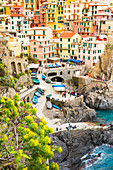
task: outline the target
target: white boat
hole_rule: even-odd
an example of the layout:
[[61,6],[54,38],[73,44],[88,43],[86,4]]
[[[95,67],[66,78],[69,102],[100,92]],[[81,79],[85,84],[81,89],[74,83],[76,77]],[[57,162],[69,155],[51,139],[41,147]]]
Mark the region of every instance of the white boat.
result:
[[46,101],[48,102],[46,104],[48,109],[52,109],[52,105],[50,101]]
[[65,87],[54,87],[54,90],[57,91],[65,91]]

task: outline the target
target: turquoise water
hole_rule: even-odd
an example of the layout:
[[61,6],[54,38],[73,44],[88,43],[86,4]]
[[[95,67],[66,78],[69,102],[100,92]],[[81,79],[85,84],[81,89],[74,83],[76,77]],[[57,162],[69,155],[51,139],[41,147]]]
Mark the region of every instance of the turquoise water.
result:
[[96,110],[97,114],[98,112],[97,116],[98,118],[102,118],[103,120],[103,122],[107,123],[113,121],[113,110]]
[[113,170],[113,146],[108,145],[104,145],[104,144],[100,146],[95,148],[95,149],[91,151],[83,157],[82,158],[82,164],[86,166],[82,166],[84,167],[80,169],[85,170]]

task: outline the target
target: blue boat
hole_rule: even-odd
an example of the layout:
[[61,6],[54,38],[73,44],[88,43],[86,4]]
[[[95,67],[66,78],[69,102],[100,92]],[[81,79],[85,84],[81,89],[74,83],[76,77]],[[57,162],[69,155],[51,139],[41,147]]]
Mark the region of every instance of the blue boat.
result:
[[53,83],[52,87],[65,87],[65,85],[63,84],[56,84],[58,85],[54,84]]
[[33,100],[32,100],[34,104],[37,104],[38,102],[38,97],[37,96],[33,96]]
[[53,104],[52,105],[53,107],[60,110],[62,109],[57,106]]
[[45,80],[46,78],[46,76],[42,75],[42,79]]
[[36,75],[38,73],[34,72],[31,72],[31,75]]
[[34,92],[34,95],[38,97],[40,97],[42,95],[38,92]]
[[39,79],[32,78],[34,84],[40,84],[40,83]]

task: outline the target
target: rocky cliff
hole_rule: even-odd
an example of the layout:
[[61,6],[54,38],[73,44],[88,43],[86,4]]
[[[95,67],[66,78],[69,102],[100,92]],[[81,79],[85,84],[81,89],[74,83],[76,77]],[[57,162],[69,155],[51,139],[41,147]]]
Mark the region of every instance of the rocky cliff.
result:
[[83,101],[83,96],[80,97],[75,99],[69,102],[67,102],[65,103],[63,108],[62,108],[66,122],[80,122],[93,120],[96,116],[96,113],[94,109],[91,109],[87,106],[86,105]]
[[55,132],[51,138],[52,140],[52,144],[60,146],[62,146],[63,150],[62,154],[59,154],[55,153],[54,160],[54,161],[58,163],[60,167],[60,170],[78,170],[80,166],[81,162],[81,157],[87,153],[88,151],[92,149],[96,146],[98,146],[104,143],[106,143],[112,145],[113,145],[113,130],[104,130],[100,129],[102,130],[78,130],[64,131],[56,133]]
[[95,109],[99,109],[103,110],[108,109],[113,109],[113,91],[105,91],[105,92],[101,90],[98,90],[94,92],[89,92],[89,94],[87,96],[85,101],[86,105],[87,105],[91,108]]

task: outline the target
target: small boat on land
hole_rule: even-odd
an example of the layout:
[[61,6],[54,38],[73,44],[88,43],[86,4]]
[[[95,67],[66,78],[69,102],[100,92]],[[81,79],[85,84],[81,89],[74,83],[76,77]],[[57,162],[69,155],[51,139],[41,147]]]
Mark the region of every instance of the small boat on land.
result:
[[49,101],[48,100],[46,105],[48,109],[52,109],[52,103]]
[[65,87],[54,87],[55,92],[56,91],[61,91],[59,92],[65,91]]
[[65,87],[65,85],[63,84],[53,84],[52,87]]
[[46,76],[42,75],[42,79],[45,80],[46,78]]
[[40,94],[44,94],[44,91],[43,90],[38,88],[37,90]]
[[34,104],[37,104],[38,102],[38,97],[37,96],[33,96],[33,100],[32,100]]
[[32,76],[38,74],[35,72],[31,72],[31,74]]
[[57,106],[53,104],[52,105],[53,107],[60,110],[62,109]]
[[53,94],[48,94],[46,97],[46,99],[50,99],[50,98],[52,95]]
[[45,79],[46,84],[47,83],[51,83],[51,80],[49,79]]
[[34,84],[40,84],[40,83],[39,79],[36,78],[32,78]]
[[34,95],[38,97],[40,97],[42,95],[38,92],[34,92]]
[[38,88],[43,90],[44,92],[46,89],[47,88],[41,85],[39,85]]

